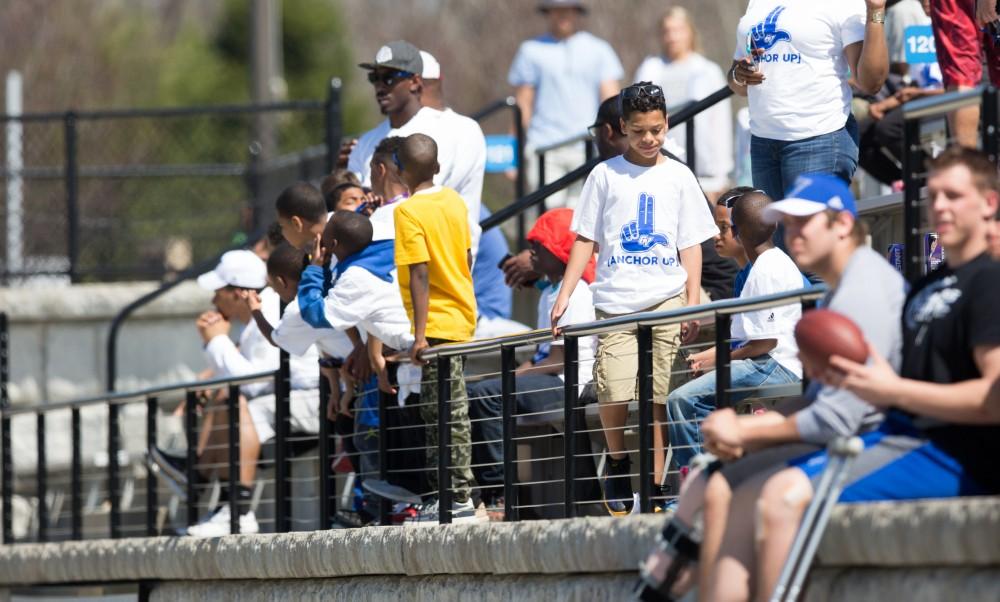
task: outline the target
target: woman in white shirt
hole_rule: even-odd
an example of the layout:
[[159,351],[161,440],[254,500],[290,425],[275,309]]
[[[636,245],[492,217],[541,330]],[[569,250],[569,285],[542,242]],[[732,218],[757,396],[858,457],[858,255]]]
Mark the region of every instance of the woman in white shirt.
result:
[[736,50],[728,78],[730,89],[749,99],[753,186],[780,200],[799,174],[820,172],[834,174],[849,182],[856,168],[858,159],[857,125],[850,113],[852,91],[848,81],[853,73],[853,85],[862,93],[873,94],[880,89],[888,73],[888,56],[884,32],[885,0],[843,0],[836,2],[816,2],[812,0],[750,0],[747,11],[738,24]]
[[[634,81],[650,81],[661,86],[666,93],[668,106],[677,107],[704,98],[726,85],[726,77],[719,66],[699,53],[699,37],[687,10],[676,5],[666,11],[660,21],[660,39],[662,54],[646,57],[636,72]],[[734,167],[732,110],[730,100],[724,100],[695,117],[695,172],[708,197],[713,201],[728,187],[730,174]],[[684,125],[670,130],[667,137],[681,148],[685,148],[688,127]]]

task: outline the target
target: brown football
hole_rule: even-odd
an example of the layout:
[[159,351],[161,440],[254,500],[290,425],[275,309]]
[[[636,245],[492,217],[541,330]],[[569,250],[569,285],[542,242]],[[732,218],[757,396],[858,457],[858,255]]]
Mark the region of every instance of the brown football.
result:
[[859,327],[849,318],[844,315],[828,309],[815,309],[805,313],[797,324],[794,333],[803,360],[812,370],[821,371],[826,370],[831,356],[837,355],[861,364],[866,362],[869,354],[865,339]]

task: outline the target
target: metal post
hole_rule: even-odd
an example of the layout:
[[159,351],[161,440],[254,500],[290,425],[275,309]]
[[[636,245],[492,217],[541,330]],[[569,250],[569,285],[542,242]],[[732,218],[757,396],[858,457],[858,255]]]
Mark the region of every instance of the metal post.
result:
[[[339,155],[342,132],[341,94],[342,82],[340,78],[334,77],[330,79],[324,115],[325,124],[325,139],[327,150],[325,165],[326,173],[330,173],[336,168]],[[320,416],[326,415],[324,411]]]
[[228,479],[230,518],[230,534],[236,534],[240,533],[239,520],[240,513],[239,502],[239,490],[240,480],[239,473],[240,467],[239,448],[240,440],[239,385],[230,384],[228,388],[227,404],[228,440]]
[[[538,152],[536,156],[538,163],[538,181],[536,189],[537,190],[545,186],[546,182],[546,169],[545,160],[546,152]],[[538,205],[538,215],[540,215],[546,211],[546,203],[543,198]]]
[[12,519],[13,479],[13,466],[11,448],[10,418],[5,411],[0,418],[0,457],[0,464],[2,464],[2,536],[4,545],[13,543]]
[[[388,482],[389,477],[388,464],[388,427],[387,423],[388,405],[392,399],[392,396],[379,390],[378,399],[378,456],[379,478],[383,483]],[[378,513],[380,525],[388,525],[390,520],[391,500],[380,497]]]
[[[508,97],[507,102],[511,108],[513,117],[516,141],[516,163],[517,167],[515,183],[515,195],[517,201],[526,195],[526,176],[525,155],[526,135],[522,117],[522,112],[513,97]],[[524,245],[526,236],[526,223],[524,213],[520,212],[517,217],[518,248]]]
[[79,407],[72,407],[71,412],[71,449],[72,453],[71,460],[71,536],[73,540],[82,540],[82,470],[81,435],[81,415]]
[[904,199],[903,208],[906,261],[904,268],[904,275],[911,284],[921,277],[923,263],[922,242],[920,230],[920,209],[919,205],[922,180],[920,172],[923,166],[924,154],[920,141],[920,123],[918,119],[904,120],[902,168],[904,185]]
[[[814,310],[817,306],[817,300],[813,299],[803,299],[801,302],[801,311],[803,316],[809,311]],[[803,370],[801,381],[801,389],[803,393],[807,390],[810,385],[810,380]]]
[[450,471],[451,457],[450,449],[451,431],[450,425],[451,411],[449,388],[449,379],[451,364],[451,358],[446,356],[440,356],[436,359],[437,365],[438,442],[438,463],[437,470],[438,476],[439,524],[450,524],[452,520],[451,513],[452,500]]
[[189,527],[197,522],[197,495],[195,488],[197,453],[196,418],[197,394],[193,389],[186,393],[185,413],[185,422],[184,426],[186,439],[186,473],[187,481],[186,520]]
[[998,92],[996,87],[988,86],[983,94],[981,114],[982,149],[995,165],[1000,157],[1000,141],[998,137],[1000,133],[1000,117],[998,103]]
[[575,420],[579,394],[578,385],[578,337],[570,335],[564,335],[564,442],[564,513],[566,518],[576,517],[575,475],[576,471],[576,435]]
[[652,503],[651,499],[652,487],[653,449],[652,426],[653,383],[652,379],[653,369],[653,331],[651,326],[638,326],[637,333],[639,393],[638,409],[639,451],[639,478],[640,512],[647,513],[652,511]]
[[727,314],[717,313],[715,322],[716,334],[716,403],[718,408],[730,408],[731,368],[730,364],[731,360],[730,347],[731,316]]
[[109,536],[113,539],[120,537],[121,520],[120,503],[120,489],[118,455],[120,447],[120,440],[119,419],[120,409],[117,404],[110,403],[108,407],[108,435],[107,446],[108,464],[107,468],[108,488],[108,497],[110,502],[109,525]]
[[[151,471],[147,471],[146,490],[146,535],[152,537],[157,535],[158,487],[158,481]],[[158,397],[149,395],[146,399],[146,449],[151,450],[157,443]]]
[[290,378],[289,355],[283,349],[280,354],[279,370],[276,375],[275,390],[275,402],[276,406],[275,419],[275,531],[279,533],[288,532],[290,527],[290,486],[287,456],[288,422],[290,387]]
[[329,382],[321,369],[319,379],[319,405],[318,409],[319,425],[319,443],[318,447],[319,465],[319,505],[320,529],[329,529],[335,514],[335,508],[331,508],[331,501],[335,500],[335,487],[332,487],[331,478],[333,474],[330,464],[331,460],[330,431],[330,422],[327,417],[327,404],[331,394]]
[[697,168],[696,157],[695,130],[695,121],[696,117],[692,117],[685,125],[686,129],[685,143],[686,159],[686,163],[691,172],[696,174],[696,166]]
[[38,507],[37,511],[38,523],[38,542],[47,542],[48,516],[48,509],[46,501],[47,493],[47,470],[45,434],[46,421],[44,412],[38,412],[36,416],[36,431],[37,457],[36,478]]
[[65,167],[64,174],[66,192],[67,214],[67,252],[69,263],[69,274],[71,282],[75,283],[79,281],[79,228],[77,131],[76,113],[72,111],[67,111],[64,116]]
[[516,447],[514,436],[516,429],[515,415],[516,403],[516,360],[514,347],[501,347],[501,380],[503,468],[504,480],[504,521],[517,521],[516,484],[517,480],[516,463]]
[[6,412],[9,406],[8,386],[9,374],[9,350],[8,319],[6,313],[0,312],[0,469],[2,469],[2,479],[0,496],[2,505],[0,523],[0,531],[4,544],[9,544],[13,542],[12,529],[13,467],[11,445],[10,418]]

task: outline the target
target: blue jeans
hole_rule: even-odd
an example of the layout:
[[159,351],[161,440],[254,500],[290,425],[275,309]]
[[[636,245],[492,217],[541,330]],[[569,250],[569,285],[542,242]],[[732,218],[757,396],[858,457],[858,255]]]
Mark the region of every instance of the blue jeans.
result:
[[[850,114],[844,127],[831,133],[795,141],[783,141],[751,136],[750,150],[753,187],[765,191],[774,201],[781,200],[799,175],[810,173],[825,173],[835,175],[850,183],[859,161],[859,134],[858,125],[854,117]],[[785,252],[784,227],[779,223],[774,239],[775,244]]]
[[[692,380],[670,393],[666,403],[669,439],[673,452],[673,459],[678,467],[687,466],[693,457],[702,453],[702,438],[700,424],[716,407],[716,372],[712,371]],[[730,399],[735,402],[757,395],[759,389],[765,386],[800,382],[799,377],[781,365],[768,354],[756,358],[731,361],[731,385],[734,390],[730,395]]]

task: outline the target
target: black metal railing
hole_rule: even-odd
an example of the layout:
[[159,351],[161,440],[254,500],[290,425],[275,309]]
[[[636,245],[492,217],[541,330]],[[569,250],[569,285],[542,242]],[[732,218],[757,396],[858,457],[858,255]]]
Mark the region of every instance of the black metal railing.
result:
[[[71,527],[72,536],[76,538],[82,536],[79,489],[81,474],[80,452],[81,440],[80,409],[85,406],[106,402],[109,408],[108,423],[117,425],[119,400],[145,398],[147,405],[147,431],[155,433],[156,422],[156,412],[149,410],[158,404],[162,393],[195,387],[203,387],[206,383],[188,383],[174,387],[152,389],[138,393],[124,394],[110,393],[104,397],[82,401],[68,407],[71,413],[71,442],[72,452],[71,485],[74,493],[71,497],[72,514]],[[482,227],[487,230],[515,216],[522,216],[526,209],[544,202],[545,198],[563,189],[587,175],[599,159],[593,158],[556,181],[545,185],[531,194],[523,195],[515,202],[482,222]],[[114,320],[108,342],[108,391],[114,391],[117,348],[116,342],[122,324],[131,312],[163,294],[177,283],[199,272],[218,259],[213,259],[188,270],[173,283],[169,283],[124,308]],[[322,466],[330,457],[330,426],[326,420],[320,420],[320,457],[326,459],[321,462],[321,477],[320,481],[321,497],[324,501],[320,506],[321,524],[330,525],[329,520],[336,511],[333,492],[335,485],[331,476]],[[4,463],[5,470],[3,477],[3,496],[13,495],[13,464],[10,464],[10,417],[13,413],[36,412],[39,432],[45,430],[45,413],[64,406],[58,404],[44,409],[21,410],[4,412],[2,420],[3,448],[6,452]],[[501,354],[504,365],[503,379],[509,395],[514,382],[512,370],[513,352],[516,347],[543,340],[544,336],[535,333],[528,338],[509,341],[495,347]],[[670,117],[671,126],[691,121],[694,116],[731,94],[727,87],[704,99],[689,105]],[[276,527],[281,530],[288,527],[286,503],[289,498],[283,464],[279,461],[276,482],[279,487],[276,497]],[[519,156],[523,149],[523,132],[516,103],[511,99],[505,99],[481,110],[475,117],[481,118],[501,110],[511,109],[518,133]],[[327,142],[326,167],[331,166],[334,159],[331,149],[340,148],[331,142],[340,138],[339,119],[327,119],[325,137]],[[335,80],[331,84],[331,94],[325,105],[326,115],[340,117],[339,81]],[[576,405],[579,394],[577,387],[566,386],[567,399],[573,402],[566,408],[564,418],[571,427],[577,415]],[[107,473],[107,480],[112,493],[119,488],[117,459],[109,451]],[[116,494],[110,503],[111,509],[110,532],[113,537],[120,533],[116,516],[119,510]],[[185,412],[186,435],[189,443],[193,443],[193,434],[196,420],[193,414]],[[110,429],[107,444],[109,450],[117,449],[120,445],[118,430]],[[505,406],[503,419],[506,434],[510,434],[515,416],[508,413],[510,409]],[[36,493],[46,493],[45,471],[40,469]],[[4,506],[4,527],[9,526],[11,505],[7,502]],[[155,504],[156,496],[155,485],[148,485],[147,497]],[[523,188],[524,175],[523,163],[518,156],[520,171],[518,177],[519,187]],[[568,351],[577,348],[577,342],[571,332],[566,346]],[[444,474],[441,483],[445,485],[441,492],[443,497],[447,497],[447,486],[448,475]],[[509,453],[514,440],[510,437],[505,437],[504,446]],[[287,405],[279,403],[278,412],[287,416]],[[147,507],[147,523],[151,525],[153,509]],[[575,374],[567,377],[567,382],[579,384]],[[439,444],[443,452],[447,449],[446,435]],[[447,414],[443,411],[441,419],[445,425],[449,422]],[[649,417],[643,409],[641,418],[647,423]],[[39,446],[43,458],[45,442],[42,434],[43,441]],[[643,494],[643,507],[648,507],[648,497]],[[45,495],[38,497],[41,506],[45,506]],[[194,511],[191,507],[193,495],[189,495],[189,512]],[[451,357],[451,351],[442,352],[441,357]],[[95,113],[94,117],[111,117],[103,113]],[[242,107],[237,110],[252,111],[254,107]],[[639,328],[642,340],[646,335],[643,328]],[[278,429],[280,441],[285,426]],[[642,386],[645,392],[649,392],[648,383]],[[196,446],[190,445],[188,454],[192,453]],[[573,502],[566,502],[567,509],[574,506]],[[574,461],[571,457],[567,464],[571,468]],[[320,417],[325,414],[321,402]],[[513,506],[513,516],[517,516],[517,508]],[[387,450],[379,449],[380,458]],[[574,446],[572,436],[567,446]],[[443,513],[442,518],[447,520],[447,513]],[[648,440],[643,439],[642,444],[648,444]],[[231,461],[229,471],[234,470]],[[288,425],[283,419],[280,424]],[[321,378],[321,386],[326,384]],[[509,488],[505,482],[505,491]],[[447,432],[447,427],[440,432]]]
[[[716,407],[733,407],[736,392],[745,398],[745,390],[733,391],[729,357],[730,342],[729,326],[732,315],[777,307],[794,302],[801,303],[804,310],[811,309],[826,291],[822,286],[807,289],[749,299],[733,299],[668,311],[640,313],[567,327],[563,330],[564,346],[564,374],[561,434],[563,445],[561,457],[542,459],[546,461],[560,460],[563,468],[562,502],[524,505],[518,503],[516,491],[524,485],[553,484],[547,481],[526,484],[518,482],[516,446],[532,438],[515,436],[515,426],[520,415],[515,406],[516,375],[515,352],[525,347],[551,341],[551,332],[541,330],[495,339],[447,345],[429,349],[421,356],[428,361],[441,361],[446,358],[463,359],[485,354],[500,354],[500,377],[502,381],[502,413],[505,516],[507,520],[518,520],[520,509],[561,506],[565,517],[577,516],[580,505],[598,503],[599,499],[580,499],[576,492],[584,480],[595,480],[597,475],[580,480],[574,464],[595,457],[595,453],[581,454],[576,448],[579,434],[599,433],[603,428],[580,429],[586,418],[582,413],[578,351],[581,339],[608,333],[635,330],[638,352],[638,423],[633,426],[638,437],[638,447],[629,451],[638,455],[638,475],[640,512],[650,512],[654,501],[651,495],[652,455],[652,406],[661,401],[653,399],[653,332],[655,328],[696,320],[709,321],[714,325],[717,357],[716,380]],[[797,384],[792,386],[764,387],[756,396],[777,398],[800,394],[801,387]],[[448,415],[448,382],[440,380],[435,384],[438,392],[439,416]],[[442,501],[441,523],[451,522],[444,509],[446,504]],[[436,468],[440,473],[451,466],[440,464]],[[440,500],[446,500],[448,493],[441,489]]]
[[[454,403],[479,403],[481,399],[453,399],[448,375],[451,364],[498,356],[500,361],[478,377],[469,373],[470,382],[495,375],[501,379],[501,434],[505,520],[514,520],[558,514],[571,517],[600,500],[580,492],[595,483],[599,471],[591,467],[582,478],[580,468],[604,456],[581,448],[589,437],[602,431],[587,426],[588,405],[583,401],[579,348],[584,338],[619,331],[636,331],[638,350],[638,423],[628,426],[638,437],[637,446],[626,451],[638,456],[639,511],[650,512],[655,502],[650,481],[655,461],[652,434],[653,400],[653,329],[696,320],[715,327],[714,344],[719,357],[716,375],[718,407],[731,407],[734,399],[727,352],[730,342],[728,323],[734,314],[800,303],[807,309],[824,293],[821,287],[750,299],[733,299],[668,311],[640,313],[564,328],[564,382],[558,386],[563,402],[542,411],[518,411],[516,354],[526,347],[552,341],[549,331],[532,331],[501,338],[438,346],[425,351],[423,358],[437,364],[439,380],[432,383],[434,399],[409,400],[407,405],[437,405],[437,465],[395,470],[389,463],[389,454],[419,455],[427,450],[426,444],[401,448],[390,445],[391,433],[426,428],[421,421],[408,425],[388,420],[390,412],[406,410],[385,394],[379,399],[378,472],[357,475],[390,483],[403,474],[434,470],[438,479],[438,488],[414,493],[438,497],[441,523],[451,522],[453,451],[457,446],[451,439]],[[293,529],[290,463],[290,389],[287,353],[277,371],[239,377],[176,384],[126,393],[112,393],[87,399],[20,407],[5,406],[0,413],[0,463],[4,468],[2,483],[4,542],[13,542],[13,495],[17,482],[11,448],[15,438],[24,437],[23,428],[11,432],[11,421],[21,416],[35,416],[37,456],[33,488],[22,483],[21,492],[36,499],[36,540],[79,539],[95,533],[84,529],[81,409],[107,407],[107,463],[103,477],[108,508],[107,537],[159,534],[159,484],[152,474],[146,480],[146,506],[141,527],[123,528],[119,457],[123,436],[140,436],[121,429],[121,412],[129,403],[145,405],[144,448],[157,446],[158,417],[167,398],[180,394],[184,400],[183,418],[187,460],[186,525],[195,523],[204,489],[196,486],[198,436],[197,391],[227,387],[227,422],[215,428],[228,430],[226,460],[216,467],[221,480],[234,492],[239,479],[239,385],[273,379],[276,392],[274,462],[274,533]],[[47,469],[49,415],[71,411],[70,528],[61,536],[54,536],[48,527],[63,518],[48,502],[52,488]],[[335,482],[331,478],[331,426],[326,419],[326,395],[321,393],[315,401],[320,418],[320,435],[306,435],[298,440],[319,440],[319,471],[307,480],[318,480],[320,528],[329,528],[336,512]],[[519,471],[559,465],[563,474],[528,480],[518,479]],[[552,450],[561,436],[561,453],[552,451],[524,459],[518,447],[540,442]],[[549,427],[545,432],[521,433],[523,420],[538,422],[542,416]],[[239,532],[236,495],[229,495],[231,532]],[[777,387],[759,395],[777,397],[798,394],[800,387]],[[389,508],[384,499],[377,513],[387,525]],[[0,353],[1,367],[5,369],[8,353]],[[0,328],[7,324],[0,313]]]
[[966,91],[951,92],[905,103],[902,108],[904,123],[903,137],[902,170],[904,186],[903,208],[905,256],[904,275],[910,283],[914,282],[928,271],[928,246],[925,241],[930,231],[926,219],[926,205],[923,188],[926,183],[927,172],[924,162],[955,142],[946,120],[949,114],[961,108],[978,105],[980,109],[980,148],[996,163],[1000,164],[1000,141],[997,136],[1000,125],[1000,112],[997,89],[991,86],[982,86]]
[[[512,125],[515,139],[514,160],[515,165],[514,192],[514,203],[526,195],[526,167],[524,158],[526,139],[521,108],[517,105],[516,100],[512,95],[489,104],[472,114],[471,118],[478,122],[481,122],[496,114],[505,111],[511,111]],[[526,227],[524,214],[516,213],[518,242],[522,244],[525,239]]]
[[[330,171],[337,156],[342,130],[340,79],[332,79],[327,99],[263,104],[193,106],[173,108],[79,111],[0,115],[0,125],[18,124],[21,165],[0,166],[0,180],[6,192],[23,199],[4,198],[0,212],[12,233],[0,232],[0,283],[19,282],[22,278],[43,275],[67,278],[70,282],[164,278],[187,253],[197,262],[252,231],[265,229],[272,211],[268,202],[288,180],[318,177]],[[171,249],[177,249],[178,259],[170,259]]]

